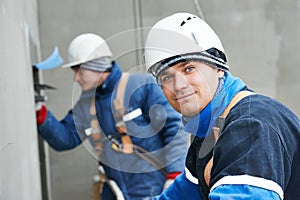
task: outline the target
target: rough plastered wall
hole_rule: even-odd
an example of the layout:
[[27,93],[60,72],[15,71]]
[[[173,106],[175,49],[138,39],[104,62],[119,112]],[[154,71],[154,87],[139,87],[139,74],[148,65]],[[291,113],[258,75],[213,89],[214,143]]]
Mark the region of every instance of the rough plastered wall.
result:
[[39,40],[37,16],[37,2],[34,0],[0,0],[0,22],[1,26],[0,37],[0,67],[1,71],[0,76],[0,128],[0,190],[0,200],[42,200],[40,174],[40,164],[39,164],[37,135],[35,119],[34,98],[31,63],[38,60],[40,47]]

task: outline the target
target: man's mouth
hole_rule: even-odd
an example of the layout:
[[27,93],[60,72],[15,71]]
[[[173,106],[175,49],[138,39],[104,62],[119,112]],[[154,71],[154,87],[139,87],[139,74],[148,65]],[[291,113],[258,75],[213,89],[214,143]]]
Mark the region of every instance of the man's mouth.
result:
[[173,99],[178,101],[183,100],[197,93],[195,92],[197,91],[190,93],[178,96],[175,98]]

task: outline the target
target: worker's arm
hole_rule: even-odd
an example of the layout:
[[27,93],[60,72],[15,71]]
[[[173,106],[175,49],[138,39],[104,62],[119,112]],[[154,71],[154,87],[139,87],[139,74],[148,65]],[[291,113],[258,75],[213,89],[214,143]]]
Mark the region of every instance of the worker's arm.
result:
[[43,137],[52,148],[58,151],[68,150],[74,148],[81,143],[81,140],[78,135],[76,129],[73,118],[72,111],[70,111],[62,121],[58,121],[50,111],[46,111],[46,117],[43,121],[43,122],[38,125],[38,130],[39,134]]
[[200,200],[202,199],[199,188],[198,184],[194,183],[187,178],[186,172],[183,172],[181,175],[177,176],[174,182],[166,189],[165,189],[161,195],[155,197],[154,200],[186,200],[195,199]]

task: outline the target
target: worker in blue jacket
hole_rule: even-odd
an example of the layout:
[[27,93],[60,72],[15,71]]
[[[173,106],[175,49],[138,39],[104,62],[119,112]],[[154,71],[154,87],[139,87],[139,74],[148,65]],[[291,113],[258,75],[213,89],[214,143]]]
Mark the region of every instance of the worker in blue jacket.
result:
[[[86,140],[91,146],[95,156],[104,170],[106,179],[114,181],[122,193],[123,199],[134,200],[147,199],[159,194],[178,175],[184,170],[184,163],[188,145],[188,136],[184,133],[180,114],[171,107],[153,77],[145,73],[123,73],[121,69],[116,62],[112,60],[112,54],[106,42],[98,35],[90,33],[78,35],[69,45],[69,63],[62,67],[70,67],[74,72],[74,81],[78,82],[82,89],[82,94],[76,104],[62,120],[58,121],[50,111],[43,104],[37,111],[38,132],[54,150],[62,151],[74,148]],[[105,184],[101,189],[102,200],[116,199],[114,192]]]
[[151,29],[146,40],[145,51],[145,59],[148,71],[154,75],[161,86],[166,97],[174,109],[182,113],[186,131],[195,136],[187,154],[185,172],[176,178],[172,185],[161,194],[153,199],[160,200],[204,199],[217,200],[239,199],[288,200],[300,199],[299,187],[300,183],[300,120],[294,113],[285,106],[274,99],[255,93],[249,89],[242,80],[231,75],[222,44],[218,36],[209,25],[197,16],[189,13],[176,13],[157,22]]

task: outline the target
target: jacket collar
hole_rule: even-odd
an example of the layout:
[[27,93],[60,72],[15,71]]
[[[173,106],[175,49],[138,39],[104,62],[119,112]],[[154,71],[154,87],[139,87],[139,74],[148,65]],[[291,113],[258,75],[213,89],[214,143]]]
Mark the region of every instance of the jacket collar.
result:
[[192,134],[197,136],[203,138],[208,134],[209,134],[212,129],[215,125],[218,117],[222,114],[233,98],[239,91],[247,89],[246,85],[244,83],[240,78],[234,77],[228,72],[225,73],[226,78],[223,86],[214,97],[212,101],[197,115],[191,118],[182,118],[185,125],[185,131]]
[[121,68],[119,66],[116,61],[113,61],[112,64],[111,72],[110,74],[104,82],[103,84],[97,87],[96,91],[101,94],[111,93],[113,91],[117,84],[120,79],[122,72]]

